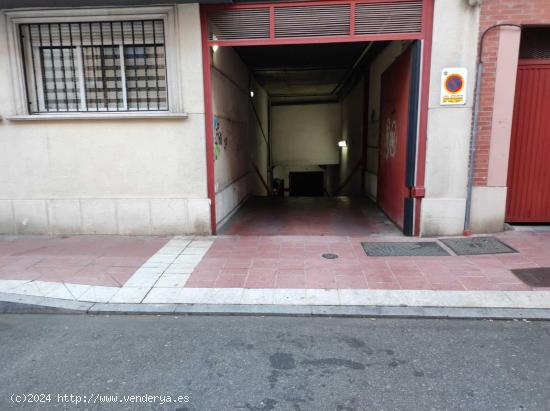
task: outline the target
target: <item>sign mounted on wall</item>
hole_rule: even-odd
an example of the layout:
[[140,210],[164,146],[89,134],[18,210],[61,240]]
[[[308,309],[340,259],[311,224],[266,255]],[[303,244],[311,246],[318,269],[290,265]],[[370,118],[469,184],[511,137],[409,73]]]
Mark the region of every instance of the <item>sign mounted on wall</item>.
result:
[[442,70],[441,83],[441,94],[440,105],[465,105],[466,103],[467,91],[466,93],[467,85],[467,68],[445,68]]

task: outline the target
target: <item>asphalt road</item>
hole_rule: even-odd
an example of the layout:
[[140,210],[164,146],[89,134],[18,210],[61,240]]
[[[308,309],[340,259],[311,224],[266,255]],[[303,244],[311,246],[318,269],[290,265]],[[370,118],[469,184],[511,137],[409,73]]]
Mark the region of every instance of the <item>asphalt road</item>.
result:
[[[123,410],[312,410],[550,410],[550,322],[309,318],[255,317],[94,316],[61,315],[0,315],[0,410],[66,409]],[[144,401],[147,394],[159,396],[154,403],[124,402],[132,399]],[[109,397],[117,403],[99,404],[99,395]],[[30,398],[45,401],[41,403],[12,403]],[[168,396],[181,402],[160,404]]]

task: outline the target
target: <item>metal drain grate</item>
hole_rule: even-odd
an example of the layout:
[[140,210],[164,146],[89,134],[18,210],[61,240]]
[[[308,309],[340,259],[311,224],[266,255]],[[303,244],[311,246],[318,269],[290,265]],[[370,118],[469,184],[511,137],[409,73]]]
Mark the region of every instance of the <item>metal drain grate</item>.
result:
[[394,256],[449,256],[450,254],[435,242],[361,242],[362,246],[365,252],[368,256],[381,256],[385,257]]
[[517,253],[517,251],[494,237],[469,237],[467,238],[463,238],[441,239],[442,242],[458,255],[479,255],[492,254],[513,253]]
[[550,267],[535,267],[537,268],[515,269],[511,270],[518,279],[524,283],[530,286],[535,287],[550,287]]
[[339,256],[337,254],[329,253],[325,253],[321,255],[323,256],[322,257],[326,259],[337,259]]

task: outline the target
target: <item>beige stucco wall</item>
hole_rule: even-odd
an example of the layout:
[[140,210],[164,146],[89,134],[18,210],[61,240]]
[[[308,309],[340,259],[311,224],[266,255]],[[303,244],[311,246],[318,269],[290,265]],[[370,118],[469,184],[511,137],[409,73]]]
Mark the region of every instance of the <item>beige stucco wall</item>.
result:
[[[472,108],[476,66],[477,43],[479,24],[479,7],[472,7],[464,0],[435,0],[434,14],[433,41],[431,60],[426,159],[426,176],[425,180],[426,196],[422,201],[421,212],[421,234],[426,236],[437,235],[462,235],[464,221]],[[441,72],[444,67],[464,67],[468,69],[468,93],[466,106],[440,106]]]
[[[11,121],[6,118],[15,113],[13,90],[9,87],[0,87],[0,113],[4,118],[0,125],[0,233],[45,233],[60,234],[81,233],[136,234],[205,233],[210,232],[209,202],[207,198],[202,67],[199,8],[197,4],[177,5],[176,15],[184,108],[188,118],[162,119],[50,120],[44,121]],[[10,77],[5,19],[3,14],[0,18],[0,74],[6,86]]]

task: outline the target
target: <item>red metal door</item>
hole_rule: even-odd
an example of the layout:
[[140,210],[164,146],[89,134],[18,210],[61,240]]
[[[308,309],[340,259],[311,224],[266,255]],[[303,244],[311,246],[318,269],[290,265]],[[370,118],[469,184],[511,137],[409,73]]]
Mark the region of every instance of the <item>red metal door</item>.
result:
[[550,119],[547,99],[550,94],[550,60],[520,60],[517,78],[508,175],[508,190],[506,216],[506,222],[550,222]]
[[381,96],[380,132],[377,202],[382,209],[399,227],[403,228],[405,206],[404,202],[408,194],[408,189],[405,184],[405,176],[407,160],[407,137],[410,83],[411,53],[409,48],[382,74]]

